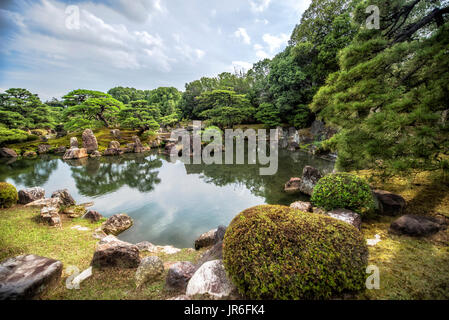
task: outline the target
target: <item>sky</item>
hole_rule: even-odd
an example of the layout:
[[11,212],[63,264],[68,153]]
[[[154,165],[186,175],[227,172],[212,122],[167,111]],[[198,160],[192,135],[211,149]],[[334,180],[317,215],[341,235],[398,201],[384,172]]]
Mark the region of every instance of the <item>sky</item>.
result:
[[116,86],[133,87],[139,89],[152,89],[162,86],[173,86],[182,91],[186,83],[199,79],[204,76],[215,76],[220,73],[251,69],[253,63],[265,58],[271,58],[285,48],[295,25],[299,23],[301,15],[310,4],[310,0],[114,0],[91,1],[49,0],[0,0],[0,92],[10,88],[25,88],[38,95],[44,101],[53,97],[59,98],[74,89],[88,89],[106,92]]

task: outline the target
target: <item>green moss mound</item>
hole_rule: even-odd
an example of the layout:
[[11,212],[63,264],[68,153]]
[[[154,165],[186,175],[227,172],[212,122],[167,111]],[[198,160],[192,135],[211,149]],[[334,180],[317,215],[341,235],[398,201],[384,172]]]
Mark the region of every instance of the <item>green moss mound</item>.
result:
[[18,199],[18,194],[16,188],[12,185],[8,183],[4,182],[0,182],[0,208],[8,208],[12,206],[17,203]]
[[227,272],[241,294],[251,299],[325,299],[338,296],[343,293],[361,291],[365,286],[368,250],[361,233],[350,225],[327,216],[303,212],[284,206],[263,205],[247,209],[235,217],[226,231],[223,250],[223,261]]
[[313,191],[311,201],[315,206],[330,210],[341,208],[348,209],[363,215],[374,210],[375,205],[372,192],[368,184],[362,179],[354,175],[342,173],[328,175],[319,180]]

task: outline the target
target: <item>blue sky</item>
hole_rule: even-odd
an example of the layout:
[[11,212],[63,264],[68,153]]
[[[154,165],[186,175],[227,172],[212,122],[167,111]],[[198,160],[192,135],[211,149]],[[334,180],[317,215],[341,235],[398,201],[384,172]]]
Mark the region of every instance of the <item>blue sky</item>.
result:
[[81,88],[105,91],[116,86],[127,86],[142,89],[151,89],[161,86],[173,86],[182,90],[185,84],[204,76],[214,76],[221,72],[250,68],[252,64],[266,57],[270,58],[284,49],[295,25],[299,22],[302,13],[308,6],[311,0],[105,0],[101,1],[23,0],[9,1],[1,0],[0,8],[0,92],[12,87],[26,88],[45,100],[54,97],[60,97],[71,90]]

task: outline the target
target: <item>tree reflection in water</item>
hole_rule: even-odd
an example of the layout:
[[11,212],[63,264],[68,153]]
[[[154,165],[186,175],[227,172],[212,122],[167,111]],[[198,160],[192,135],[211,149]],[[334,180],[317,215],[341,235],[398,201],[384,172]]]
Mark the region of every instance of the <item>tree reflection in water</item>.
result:
[[25,159],[18,161],[4,163],[0,164],[0,181],[6,181],[7,178],[11,179],[15,185],[22,185],[26,187],[32,187],[44,185],[49,179],[53,171],[57,169],[59,160],[48,156],[42,156],[37,159]]

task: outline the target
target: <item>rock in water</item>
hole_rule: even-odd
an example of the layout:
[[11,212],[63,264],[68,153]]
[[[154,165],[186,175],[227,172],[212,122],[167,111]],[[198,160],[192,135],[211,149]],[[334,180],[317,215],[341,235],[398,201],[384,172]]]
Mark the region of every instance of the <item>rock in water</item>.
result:
[[38,148],[38,154],[45,154],[49,152],[51,148],[51,146],[49,145],[39,145]]
[[329,216],[347,223],[350,224],[359,230],[361,229],[362,220],[361,219],[360,215],[350,210],[346,209],[336,209],[325,213]]
[[104,151],[103,155],[106,156],[114,156],[123,154],[125,152],[121,149],[120,148],[120,143],[116,141],[111,141],[107,150]]
[[183,291],[186,289],[188,282],[196,271],[196,267],[190,262],[177,262],[169,268],[168,273],[166,279],[166,289],[170,290],[179,291]]
[[133,136],[132,138],[134,145],[134,153],[140,153],[144,152],[144,149],[142,144],[140,140],[137,136]]
[[438,232],[446,228],[447,226],[446,222],[442,220],[433,217],[429,217],[413,215],[404,215],[392,222],[389,229],[389,232],[394,234],[401,235],[405,235],[418,237],[422,237],[429,236]]
[[79,149],[77,148],[73,148],[67,150],[63,157],[64,160],[79,159],[85,158],[88,157],[88,154],[86,149],[84,148]]
[[92,260],[92,266],[100,268],[116,267],[119,268],[137,268],[140,263],[139,250],[135,245],[118,240],[114,239],[110,241],[103,241],[106,239],[104,237],[97,247]]
[[18,195],[18,199],[19,197],[18,203],[24,205],[44,198],[45,196],[45,191],[43,188],[39,187],[32,187],[34,188],[29,188],[21,190],[19,190]]
[[37,157],[37,153],[33,151],[28,151],[24,153],[23,156],[23,157],[28,158],[32,158]]
[[0,158],[16,158],[18,157],[17,153],[13,150],[8,148],[0,148]]
[[50,288],[58,283],[61,277],[63,266],[62,262],[55,260],[34,255],[23,255],[3,261],[0,265],[0,300],[22,300],[37,299]]
[[55,154],[65,154],[65,153],[67,150],[67,148],[63,146],[59,146],[61,147],[57,147],[55,150]]
[[91,129],[87,129],[83,132],[82,136],[83,144],[83,148],[85,148],[86,149],[88,154],[89,154],[97,150],[98,149],[98,145],[97,140]]
[[305,166],[307,167],[304,167],[299,188],[302,193],[312,196],[313,190],[315,186],[322,177],[321,173],[315,168],[314,168],[310,166]]
[[70,142],[70,148],[72,149],[79,148],[79,146],[78,139],[75,137],[71,137]]
[[225,269],[221,260],[214,260],[205,263],[197,270],[189,281],[187,287],[186,294],[190,296],[207,294],[219,298],[227,298],[231,296],[235,290],[235,286],[227,278]]
[[76,203],[72,196],[69,193],[67,189],[62,189],[64,190],[58,190],[54,192],[53,193],[51,197],[54,198],[60,198],[61,200],[62,206],[74,206]]
[[406,200],[401,196],[387,191],[381,190],[373,190],[374,195],[377,199],[380,204],[379,210],[383,215],[393,216],[398,215],[402,213],[406,206]]
[[128,229],[133,225],[133,221],[128,215],[124,214],[116,214],[107,219],[107,220],[102,226],[102,230],[107,234],[117,235],[124,231]]
[[217,229],[213,229],[201,235],[199,238],[195,240],[195,242],[194,246],[196,250],[199,250],[200,248],[207,247],[211,246],[215,244],[215,235],[217,231]]
[[138,268],[135,275],[136,285],[137,287],[141,287],[144,284],[153,282],[161,277],[164,271],[164,266],[162,261],[159,257],[155,256],[150,256],[142,259]]
[[290,208],[292,208],[305,212],[312,212],[313,208],[312,204],[309,202],[298,201],[293,203],[290,206]]
[[301,179],[296,177],[295,177],[293,178],[292,178],[286,183],[284,187],[284,191],[288,193],[295,193],[300,192],[300,187]]

